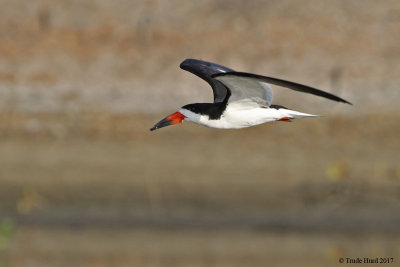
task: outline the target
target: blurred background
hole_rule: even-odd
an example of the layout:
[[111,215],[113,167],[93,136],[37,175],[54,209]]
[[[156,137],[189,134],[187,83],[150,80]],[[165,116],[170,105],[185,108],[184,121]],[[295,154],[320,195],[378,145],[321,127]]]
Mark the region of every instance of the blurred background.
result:
[[[0,266],[316,266],[337,266],[341,257],[394,257],[394,264],[400,263],[400,165],[399,158],[400,4],[397,0],[377,1],[346,0],[330,1],[306,0],[301,1],[277,0],[260,1],[218,0],[193,1],[131,0],[105,1],[52,0],[16,1],[0,0]],[[336,94],[352,102],[351,106],[275,87],[276,103],[301,111],[324,115],[324,118],[296,120],[291,123],[278,122],[240,130],[216,130],[190,124],[169,127],[153,132],[148,131],[158,121],[187,103],[212,101],[212,92],[205,82],[178,67],[184,58],[196,58],[218,63],[237,70],[286,79],[310,85]]]

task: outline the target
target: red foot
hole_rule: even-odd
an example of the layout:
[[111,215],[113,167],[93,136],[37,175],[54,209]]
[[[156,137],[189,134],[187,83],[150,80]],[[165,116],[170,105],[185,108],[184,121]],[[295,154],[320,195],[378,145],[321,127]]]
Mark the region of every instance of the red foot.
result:
[[291,118],[287,117],[284,117],[282,118],[278,121],[291,122]]

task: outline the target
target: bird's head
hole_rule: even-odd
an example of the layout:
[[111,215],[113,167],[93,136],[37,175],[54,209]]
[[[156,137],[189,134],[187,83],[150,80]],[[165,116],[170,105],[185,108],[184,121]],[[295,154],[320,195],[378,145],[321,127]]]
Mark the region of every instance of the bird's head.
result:
[[182,123],[182,121],[187,117],[178,111],[166,117],[153,126],[150,130],[153,131],[160,128],[171,125]]

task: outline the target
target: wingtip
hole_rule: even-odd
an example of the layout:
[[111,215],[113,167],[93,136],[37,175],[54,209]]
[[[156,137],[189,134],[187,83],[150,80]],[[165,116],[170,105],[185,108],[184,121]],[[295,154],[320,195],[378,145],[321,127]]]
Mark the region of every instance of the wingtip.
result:
[[341,103],[342,102],[353,106],[354,105],[350,102],[346,100],[342,99]]

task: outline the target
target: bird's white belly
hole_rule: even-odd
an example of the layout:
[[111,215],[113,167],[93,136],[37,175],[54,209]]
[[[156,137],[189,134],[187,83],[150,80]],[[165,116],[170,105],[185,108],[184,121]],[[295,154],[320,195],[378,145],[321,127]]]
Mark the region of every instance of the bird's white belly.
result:
[[222,115],[219,120],[211,120],[206,116],[202,117],[198,123],[202,124],[206,126],[214,128],[231,129],[236,129],[248,127],[278,120],[282,118],[282,113],[275,109],[265,108],[239,109],[231,109],[228,107]]

